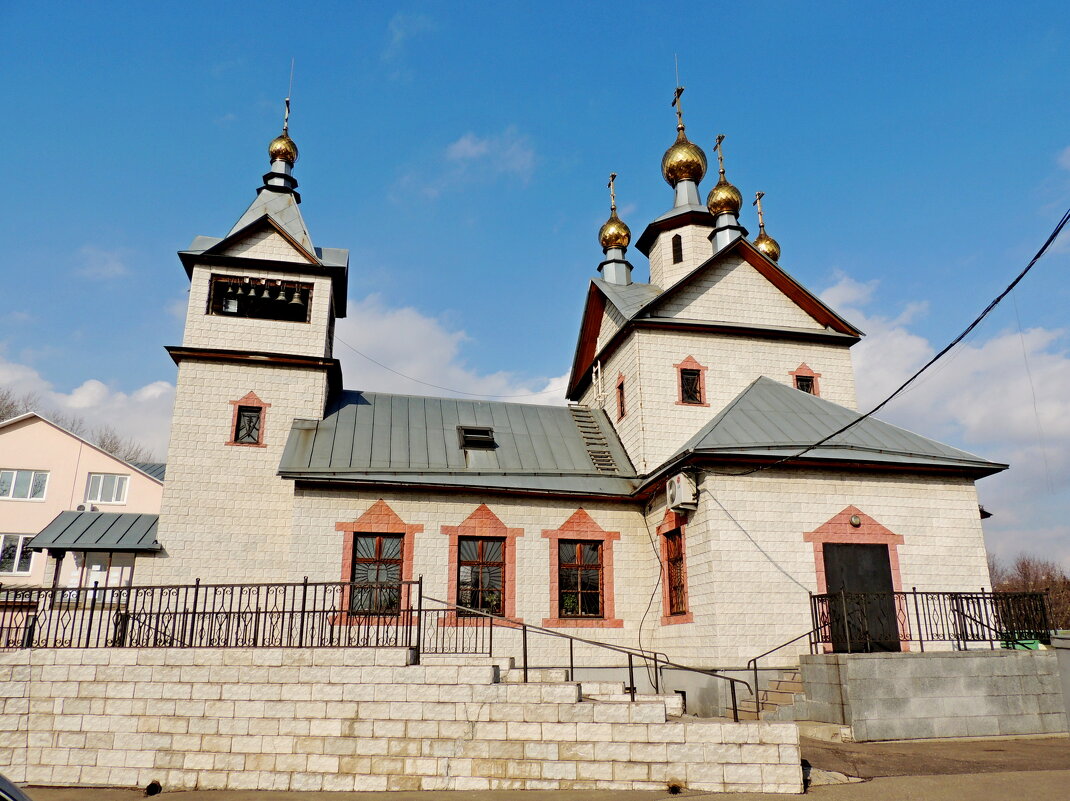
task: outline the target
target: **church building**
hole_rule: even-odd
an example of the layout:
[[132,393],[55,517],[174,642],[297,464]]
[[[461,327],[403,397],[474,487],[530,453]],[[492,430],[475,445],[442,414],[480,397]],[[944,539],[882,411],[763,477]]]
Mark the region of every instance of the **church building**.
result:
[[[383,585],[420,578],[428,598],[610,643],[660,650],[678,663],[735,666],[812,628],[810,594],[841,591],[973,591],[990,584],[974,482],[1004,466],[869,417],[859,421],[850,349],[864,335],[790,275],[758,209],[758,236],[752,240],[740,220],[742,194],[726,177],[722,138],[717,138],[718,177],[704,201],[699,188],[707,170],[706,154],[688,138],[678,103],[676,139],[662,157],[667,211],[647,225],[634,244],[611,192],[611,214],[599,234],[604,256],[587,290],[564,406],[386,394],[369,387],[346,387],[333,348],[334,324],[347,310],[348,251],[315,244],[302,217],[294,170],[299,152],[286,127],[269,145],[270,168],[253,202],[223,237],[198,236],[179,256],[191,283],[183,342],[168,349],[179,370],[158,536],[162,552],[138,563],[139,583],[353,582]],[[348,600],[350,614],[390,615],[397,593],[363,590]],[[649,263],[649,282],[637,282],[628,247],[634,247]],[[465,626],[466,617],[454,614],[436,625]]]

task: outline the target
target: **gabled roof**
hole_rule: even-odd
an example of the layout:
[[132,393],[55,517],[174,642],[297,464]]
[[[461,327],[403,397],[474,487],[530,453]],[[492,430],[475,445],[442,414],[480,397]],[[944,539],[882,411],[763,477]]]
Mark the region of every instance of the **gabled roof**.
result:
[[[606,301],[616,308],[626,321],[620,332],[603,346],[602,351],[610,351],[615,348],[624,332],[641,323],[654,327],[698,328],[702,325],[713,325],[724,332],[755,333],[761,331],[787,338],[834,340],[848,344],[856,341],[864,334],[839,315],[777,264],[771,261],[745,239],[741,237],[734,240],[667,289],[651,284],[634,283],[627,285],[612,284],[601,279],[592,279],[570,375],[567,397],[575,399],[598,353],[596,345]],[[705,273],[717,262],[734,250],[778,290],[824,327],[812,329],[793,328],[781,326],[753,326],[724,321],[700,321],[658,315],[658,310]]]
[[157,539],[158,514],[149,514],[63,511],[28,543],[29,547],[34,550],[95,552],[148,552],[162,550]]
[[259,189],[256,197],[232,228],[225,239],[229,239],[266,216],[276,223],[283,232],[309,254],[314,253],[314,247],[299,208],[299,197],[292,191],[275,191],[276,187],[264,186]]
[[[342,391],[323,420],[295,420],[278,469],[281,476],[308,481],[495,489],[507,491],[589,495],[629,495],[635,486],[635,473],[604,412],[596,409]],[[496,447],[488,450],[465,450],[460,443],[458,426],[491,426]]]
[[[858,412],[798,390],[762,375],[757,379],[679,450],[666,464],[671,465],[693,456],[705,456],[760,459],[779,459],[802,450],[863,416]],[[1001,471],[1007,467],[873,418],[869,417],[798,458],[795,463],[822,461],[864,463],[880,466],[935,468],[981,476]]]
[[[0,422],[1,429],[32,418],[36,418],[85,445],[99,452],[112,459],[119,464],[126,465],[144,474],[158,483],[162,483],[164,464],[153,463],[127,462],[103,449],[91,442],[54,422],[37,412],[27,412]],[[154,474],[158,469],[159,475]]]

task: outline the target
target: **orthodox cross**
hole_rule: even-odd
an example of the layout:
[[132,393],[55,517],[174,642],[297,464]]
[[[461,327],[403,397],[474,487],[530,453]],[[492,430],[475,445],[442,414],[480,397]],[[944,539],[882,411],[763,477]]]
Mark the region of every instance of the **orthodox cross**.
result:
[[681,96],[686,88],[678,85],[675,89],[674,98],[671,105],[676,109],[676,114],[678,122],[678,128],[683,128]]
[[615,180],[618,174],[614,173],[611,173],[609,181],[607,185],[610,191],[611,199],[611,211],[616,212],[615,191]]
[[752,205],[757,207],[759,223],[760,229],[764,230],[764,222],[761,201],[765,194],[764,192],[758,191],[755,195],[755,200]]
[[283,133],[288,135],[288,119],[290,112],[290,97],[286,97],[284,102],[285,104],[284,118]]
[[722,143],[725,138],[725,134],[719,134],[716,139],[716,142],[714,148],[717,154],[719,166],[719,172],[722,177],[725,175],[723,151],[722,148]]

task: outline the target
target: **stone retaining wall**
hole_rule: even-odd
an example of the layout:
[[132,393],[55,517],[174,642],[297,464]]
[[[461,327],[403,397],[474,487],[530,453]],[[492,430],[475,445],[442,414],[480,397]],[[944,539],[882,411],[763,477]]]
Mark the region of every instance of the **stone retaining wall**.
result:
[[664,789],[671,783],[698,790],[802,792],[797,726],[790,723],[735,723],[668,716],[672,699],[649,697],[638,702],[581,700],[579,684],[556,680],[528,684],[500,683],[500,667],[491,664],[413,666],[404,649],[230,649],[84,650],[74,649],[0,652],[0,771],[17,781],[51,785],[98,785],[143,787],[155,779],[167,790],[203,788],[299,790]]

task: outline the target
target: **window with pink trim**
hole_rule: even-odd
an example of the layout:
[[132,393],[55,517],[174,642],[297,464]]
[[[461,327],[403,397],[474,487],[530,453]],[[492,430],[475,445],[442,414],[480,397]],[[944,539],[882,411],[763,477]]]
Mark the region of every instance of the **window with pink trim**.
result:
[[543,620],[543,626],[620,628],[624,622],[614,617],[613,543],[620,538],[619,532],[604,531],[581,507],[559,529],[543,530],[543,536],[550,541],[550,602],[553,616]]
[[707,369],[691,356],[687,356],[681,363],[673,365],[677,372],[677,378],[678,396],[677,405],[709,406],[706,396],[705,375]]
[[792,377],[794,387],[799,390],[816,396],[820,396],[819,378],[822,375],[814,372],[807,364],[803,363],[793,371],[788,373]]
[[[341,580],[347,584],[343,589],[343,609],[347,610],[339,622],[369,615],[396,616],[402,608],[412,608],[416,600],[411,595],[412,567],[415,535],[423,530],[423,526],[406,524],[384,500],[380,499],[353,522],[336,522],[336,530],[344,533],[342,553]],[[364,586],[355,588],[350,582]]]
[[265,430],[266,412],[271,405],[260,400],[254,392],[250,392],[239,400],[229,402],[232,406],[232,414],[230,431],[231,437],[225,444],[235,446],[258,447],[266,447],[264,439]]
[[[516,614],[516,539],[524,534],[523,528],[510,528],[485,504],[481,504],[458,526],[442,526],[441,532],[449,537],[448,597],[459,605],[520,621]],[[478,624],[478,619],[450,613],[441,618],[439,625],[465,625],[468,620]]]
[[667,509],[662,522],[656,530],[661,542],[661,558],[663,566],[662,584],[663,590],[663,613],[660,623],[667,625],[693,622],[693,617],[688,608],[686,557],[685,543],[686,517]]

